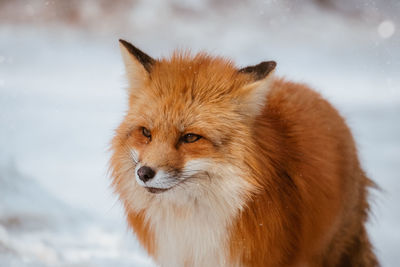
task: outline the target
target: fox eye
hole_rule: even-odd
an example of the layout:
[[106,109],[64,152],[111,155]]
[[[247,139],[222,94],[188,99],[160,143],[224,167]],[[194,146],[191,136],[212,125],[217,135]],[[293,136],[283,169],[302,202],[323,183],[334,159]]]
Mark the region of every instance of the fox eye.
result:
[[181,137],[181,141],[185,143],[192,143],[197,141],[203,137],[201,136],[196,134],[190,133],[188,134],[187,134]]
[[143,136],[148,137],[146,138],[151,138],[151,134],[150,130],[146,129],[148,128],[142,127],[142,132]]

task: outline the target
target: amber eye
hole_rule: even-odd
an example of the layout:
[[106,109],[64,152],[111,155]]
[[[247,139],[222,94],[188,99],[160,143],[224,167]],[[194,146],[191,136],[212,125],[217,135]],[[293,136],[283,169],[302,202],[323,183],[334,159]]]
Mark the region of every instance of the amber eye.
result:
[[151,138],[151,134],[150,130],[146,129],[148,128],[142,127],[142,133],[145,137],[150,138]]
[[188,134],[187,134],[181,137],[181,141],[185,143],[192,143],[197,141],[203,137],[201,136],[196,134],[190,133]]

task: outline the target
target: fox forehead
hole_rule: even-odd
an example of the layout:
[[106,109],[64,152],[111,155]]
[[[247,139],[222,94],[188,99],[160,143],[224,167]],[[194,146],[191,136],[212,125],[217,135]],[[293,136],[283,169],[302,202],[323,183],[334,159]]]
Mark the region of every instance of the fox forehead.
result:
[[152,69],[149,80],[131,94],[130,107],[129,111],[145,126],[151,128],[161,128],[166,127],[168,131],[174,128],[179,132],[204,129],[227,120],[231,121],[235,119],[235,102],[237,90],[247,82],[247,78],[239,74],[231,62],[220,58],[214,58],[200,54],[193,58],[186,57],[181,54],[174,54],[171,59],[164,59],[157,62]]
[[199,54],[194,57],[175,53],[170,59],[162,59],[156,62],[149,74],[149,79],[130,95],[132,102],[140,98],[144,98],[148,103],[152,104],[158,102],[157,108],[169,109],[172,105],[177,109],[187,108],[192,105],[202,105],[212,103],[214,107],[218,104],[237,98],[240,93],[238,89],[245,85],[248,81],[249,77],[238,72],[231,62],[222,58],[211,57],[204,54]]
[[194,99],[200,101],[219,101],[223,98],[228,96],[234,92],[248,81],[248,77],[239,73],[231,61],[218,57],[212,57],[202,53],[192,57],[184,53],[174,53],[170,59],[161,59],[155,64],[150,74],[151,79],[150,84],[160,96],[171,96],[188,100]]

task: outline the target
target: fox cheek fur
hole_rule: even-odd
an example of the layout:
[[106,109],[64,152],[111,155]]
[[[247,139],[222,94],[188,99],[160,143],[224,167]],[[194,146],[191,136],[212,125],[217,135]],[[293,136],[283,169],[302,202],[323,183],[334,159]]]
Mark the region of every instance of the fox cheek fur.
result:
[[364,226],[368,211],[368,188],[375,184],[365,176],[357,158],[357,152],[350,131],[337,111],[319,95],[304,85],[288,82],[272,76],[276,65],[272,60],[238,70],[229,60],[201,53],[194,56],[184,52],[175,52],[171,58],[155,60],[126,41],[119,40],[128,80],[129,108],[112,141],[113,154],[110,163],[114,188],[125,208],[128,223],[147,252],[160,266],[379,266]]

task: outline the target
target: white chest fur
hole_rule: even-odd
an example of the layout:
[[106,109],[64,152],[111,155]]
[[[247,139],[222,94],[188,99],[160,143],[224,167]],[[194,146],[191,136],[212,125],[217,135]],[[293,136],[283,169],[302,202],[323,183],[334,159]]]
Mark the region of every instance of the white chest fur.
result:
[[243,204],[243,198],[241,194],[243,188],[243,184],[233,182],[234,180],[228,183],[222,179],[214,180],[212,186],[200,187],[197,191],[192,188],[190,196],[186,191],[181,193],[175,192],[167,193],[163,198],[158,201],[154,201],[146,210],[146,216],[155,235],[156,260],[162,267],[197,266],[230,266],[233,264],[227,262],[229,246],[229,234],[230,228]]
[[155,232],[156,240],[156,252],[157,262],[162,266],[168,267],[187,266],[226,266],[226,256],[228,237],[228,220],[232,216],[224,217],[229,214],[217,214],[212,206],[207,209],[204,206],[195,206],[192,210],[187,209],[178,211],[170,209],[163,210],[159,215],[152,218],[151,223]]

